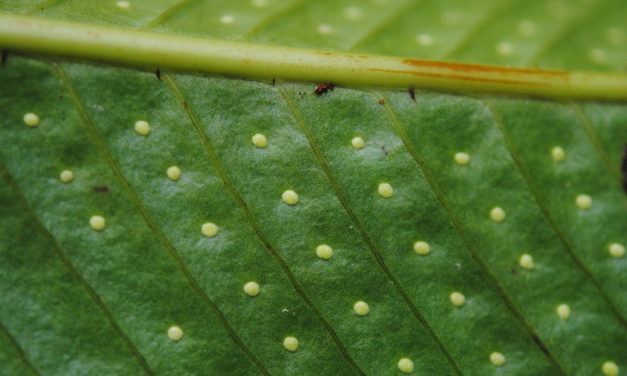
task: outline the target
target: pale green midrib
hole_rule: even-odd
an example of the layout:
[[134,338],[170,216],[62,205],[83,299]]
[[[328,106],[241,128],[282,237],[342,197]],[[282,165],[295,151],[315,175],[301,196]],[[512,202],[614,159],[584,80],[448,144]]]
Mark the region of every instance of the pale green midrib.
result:
[[423,173],[432,192],[436,197],[439,203],[446,212],[456,230],[460,236],[466,248],[475,262],[501,297],[509,310],[512,314],[526,330],[535,344],[543,353],[556,369],[560,375],[567,375],[562,367],[540,338],[533,328],[518,310],[503,286],[499,282],[488,266],[480,256],[474,243],[469,235],[466,231],[459,217],[453,209],[441,188],[430,170],[419,153],[410,141],[409,136],[405,133],[403,125],[389,105],[389,101],[380,93],[378,92],[374,95],[385,101],[383,105],[390,120],[390,126],[399,137],[407,151]]
[[109,152],[94,124],[79,99],[71,83],[62,68],[53,63],[52,65],[58,73],[68,93],[71,100],[82,117],[84,125],[96,146],[106,161],[112,172],[127,194],[147,225],[172,258],[190,286],[203,303],[207,305],[214,314],[238,348],[253,362],[262,374],[270,376],[270,374],[265,367],[246,345],[241,340],[235,331],[228,322],[226,318],[219,308],[200,286],[192,275],[187,266],[176,249],[170,241],[160,229],[122,173],[120,168]]
[[620,186],[622,182],[622,178],[617,165],[617,169],[613,168],[609,155],[596,135],[590,123],[588,118],[578,105],[572,102],[568,103],[572,107],[580,121],[591,143],[600,155],[609,172],[611,173],[616,180],[619,186]]
[[229,192],[237,204],[244,214],[247,220],[266,250],[267,250],[279,265],[287,277],[292,286],[299,296],[311,310],[326,330],[340,351],[342,355],[349,363],[353,369],[357,374],[364,375],[363,371],[350,355],[346,347],[330,324],[326,320],[321,312],[310,298],[309,298],[284,259],[273,246],[263,231],[243,198],[231,181],[225,169],[220,161],[208,135],[203,130],[197,117],[178,86],[175,81],[166,75],[165,79],[171,89],[181,103],[188,103],[187,107],[183,106],[193,126],[197,132],[206,150],[215,169]]
[[137,359],[146,374],[153,376],[156,374],[148,364],[143,356],[133,342],[122,329],[115,319],[110,311],[96,292],[82,276],[75,267],[71,260],[57,241],[52,234],[39,218],[2,161],[0,161],[0,172],[2,172],[4,178],[13,191],[18,200],[37,228],[52,246],[58,256],[70,274],[86,292],[102,313],[111,327]]
[[31,373],[36,376],[42,376],[39,372],[34,366],[30,360],[26,355],[23,348],[19,344],[13,336],[2,322],[0,322],[0,331],[11,344],[14,348],[18,354],[23,365],[28,368]]
[[364,240],[380,268],[386,277],[392,284],[414,316],[432,338],[439,350],[444,356],[457,375],[463,375],[461,370],[437,334],[419,311],[407,293],[403,288],[400,283],[385,263],[381,252],[368,234],[361,222],[352,209],[348,202],[337,181],[332,173],[328,164],[318,148],[313,135],[306,122],[283,88],[278,87],[279,91],[287,104],[293,116],[308,140],[309,145],[318,163],[321,167],[342,207],[349,217]]
[[555,98],[614,100],[627,100],[627,74],[620,73],[540,71],[469,64],[443,65],[439,62],[409,61],[403,58],[321,51],[235,42],[220,41],[183,36],[144,32],[31,17],[0,14],[0,48],[23,53],[44,54],[134,66],[153,71],[158,68],[256,78],[276,78],[295,81],[332,82],[345,86],[403,88],[411,87],[458,92],[485,92]]
[[502,136],[507,149],[516,167],[529,189],[538,207],[560,242],[565,249],[569,256],[595,288],[599,295],[622,326],[627,328],[627,321],[595,276],[575,252],[575,248],[551,213],[548,207],[544,202],[519,152],[515,147],[511,138],[500,116],[489,102],[484,100],[482,101],[490,113]]

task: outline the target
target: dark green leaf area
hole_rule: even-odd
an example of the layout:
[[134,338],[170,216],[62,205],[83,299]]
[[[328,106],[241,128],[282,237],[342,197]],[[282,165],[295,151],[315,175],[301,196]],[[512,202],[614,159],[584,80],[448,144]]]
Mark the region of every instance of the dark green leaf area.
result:
[[[379,97],[370,93],[338,89],[337,93],[324,97],[296,96],[297,108],[310,131],[322,157],[330,165],[330,173],[367,235],[371,238],[374,246],[370,251],[382,254],[385,264],[396,277],[415,305],[438,335],[464,371],[475,374],[492,374],[497,369],[488,361],[489,354],[496,351],[508,354],[508,362],[502,369],[512,373],[550,374],[554,372],[520,324],[513,317],[485,275],[473,260],[447,214],[437,200],[419,165],[410,156],[394,129],[383,104],[379,103]],[[425,241],[431,246],[431,253],[426,256],[417,255],[412,248],[415,241]],[[466,305],[460,308],[453,306],[448,298],[455,290],[466,295]],[[388,183],[394,188],[394,196],[384,199],[376,193],[379,183]],[[351,146],[351,138],[361,136],[367,145],[358,151]],[[400,100],[414,104],[407,93]],[[290,93],[298,92],[301,87],[290,87]],[[472,337],[472,341],[459,340]],[[430,147],[439,147],[434,142]]]
[[[587,117],[577,105],[566,106],[528,101],[504,100],[495,106],[502,115],[502,124],[512,140],[512,149],[518,154],[529,171],[529,184],[538,188],[538,199],[542,207],[553,218],[555,230],[563,235],[567,246],[590,272],[615,303],[623,317],[627,316],[627,292],[623,287],[627,281],[625,274],[627,266],[623,259],[614,259],[608,251],[610,243],[624,243],[627,239],[625,228],[627,221],[627,199],[618,179],[619,164],[616,157],[624,151],[613,139],[609,144],[607,150],[595,148],[597,128],[607,126],[607,122]],[[566,158],[561,162],[552,161],[549,157],[549,151],[558,144],[565,150]],[[606,116],[615,117],[613,124],[621,124],[620,112],[616,112],[611,105],[596,105],[587,108],[606,108]],[[575,204],[578,195],[590,195],[593,204],[589,210],[583,210]],[[614,139],[627,139],[627,127],[614,126]],[[540,125],[535,132],[524,131],[536,124]],[[601,115],[599,110],[590,112],[595,117]],[[603,159],[605,153],[611,153],[613,158]],[[606,137],[607,131],[601,128],[600,132]]]
[[[30,60],[12,56],[0,72],[1,158],[3,167],[0,284],[6,303],[0,310],[7,369],[31,367],[41,374],[314,374],[399,374],[397,362],[406,357],[413,361],[416,374],[518,375],[597,374],[607,359],[620,363],[626,346],[625,260],[608,253],[609,243],[625,244],[625,197],[618,183],[619,137],[625,135],[623,107],[611,104],[559,104],[520,99],[482,98],[419,92],[414,102],[407,93],[362,91],[339,88],[320,96],[313,95],[313,85],[255,82],[223,78],[149,73],[117,68]],[[93,214],[106,217],[106,228],[95,232],[88,223]],[[299,203],[290,206],[280,198],[286,189],[298,192]],[[325,261],[315,254],[321,243],[333,247],[333,257]],[[169,340],[166,330],[176,324],[185,332],[181,341]],[[21,118],[32,111],[42,119],[37,127],[27,127]],[[286,351],[282,343],[286,335],[299,339],[297,352]],[[259,296],[247,296],[242,287],[252,280],[260,285]],[[489,211],[498,206],[507,214],[502,224],[491,220]],[[591,195],[592,207],[585,211],[574,200],[580,194]],[[218,226],[217,236],[204,236],[200,227],[210,221]],[[431,253],[419,256],[413,249],[415,241],[428,242]],[[498,368],[489,361],[491,352],[502,352],[507,362]],[[371,308],[366,316],[357,315],[352,306],[361,299]],[[532,255],[535,267],[526,270],[518,262],[522,254]],[[569,304],[571,316],[562,320],[555,311],[559,304]],[[151,124],[146,137],[133,129],[139,119]],[[454,291],[465,295],[465,304],[456,308],[449,298]],[[268,147],[255,147],[251,138],[258,133],[266,136]],[[64,184],[58,177],[65,168],[74,171],[74,180]],[[391,184],[393,195],[386,198],[377,192],[381,183]],[[565,159],[557,162],[550,153],[557,145],[565,150]],[[175,165],[183,172],[178,180],[169,179],[166,170]],[[457,164],[454,155],[462,151],[470,156],[468,165]],[[354,136],[364,139],[364,148],[351,146]]]
[[[183,104],[165,82],[158,81],[155,75],[126,70],[101,69],[73,64],[67,71],[109,153],[158,228],[181,256],[194,278],[222,311],[244,342],[261,360],[272,374],[291,373],[298,369],[316,369],[328,374],[350,373],[350,368],[338,351],[329,334],[293,288],[284,271],[253,229],[249,221],[220,176],[211,155],[185,110],[191,103]],[[237,127],[230,129],[233,143],[255,154],[250,133],[241,138],[235,134]],[[301,344],[298,353],[292,355],[282,347],[283,338],[288,335],[298,338]],[[145,119],[151,123],[151,134],[146,137],[137,134],[132,127],[137,119]],[[244,294],[243,285],[253,280],[262,286],[260,295],[252,298]],[[201,225],[207,222],[215,223],[220,230],[215,238],[206,238],[201,232]],[[170,181],[165,172],[171,166],[178,166],[183,173],[179,181]],[[236,163],[248,168],[251,158],[236,152],[232,157]],[[225,121],[234,116],[218,110],[214,102],[206,107]],[[274,186],[275,192],[268,200],[278,207],[286,205],[280,202],[281,190]],[[272,187],[272,182],[258,181],[249,185],[254,190],[263,185]],[[107,82],[111,89],[104,91],[99,89],[99,82]],[[292,229],[287,236],[302,238],[297,229]],[[311,249],[294,248],[301,256]],[[350,312],[350,306],[341,307],[344,312]],[[289,265],[298,277],[297,267]],[[258,98],[262,104],[265,98]]]
[[[220,79],[197,81],[190,77],[178,77],[178,81],[189,102],[190,109],[195,112],[233,184],[249,207],[255,220],[272,245],[286,261],[309,295],[346,345],[351,356],[369,374],[384,374],[397,372],[396,363],[401,357],[413,358],[417,368],[426,372],[441,372],[445,374],[450,367],[441,353],[382,272],[331,188],[329,182],[313,154],[306,138],[277,89],[269,85],[242,81],[227,81]],[[281,201],[281,193],[289,188],[299,193],[300,202],[292,208]],[[316,257],[315,248],[321,244],[327,244],[333,248],[335,254],[331,260],[325,261]],[[358,317],[351,307],[358,300],[364,300],[370,305],[370,313],[365,317]],[[257,149],[251,143],[250,138],[257,133],[265,134],[269,143],[267,148]],[[302,95],[313,96],[311,87],[302,88]]]
[[[623,258],[613,258],[608,252],[607,241],[624,242],[624,232],[618,232],[615,227],[625,223],[624,198],[618,186],[584,131],[582,123],[574,116],[572,107],[527,100],[472,100],[455,96],[423,93],[414,104],[401,94],[389,95],[390,102],[399,116],[399,122],[410,143],[432,173],[446,200],[458,217],[473,246],[519,310],[568,373],[594,374],[602,362],[613,355],[620,358],[626,344],[624,291],[617,286],[625,276]],[[584,191],[593,196],[593,207],[587,211],[576,206],[575,196]],[[534,258],[534,270],[525,270],[518,266],[519,257],[526,252]],[[490,210],[497,206],[502,207],[507,215],[503,224],[490,220]],[[572,313],[568,320],[560,320],[554,309],[560,304],[569,304]],[[453,162],[453,155],[461,150],[472,156],[468,165],[460,166]],[[560,163],[552,159],[551,149],[560,145],[566,152],[566,159]],[[608,209],[602,214],[596,205]],[[588,247],[581,247],[584,240]]]
[[[54,245],[34,222],[11,188],[3,180],[0,190],[0,206],[4,229],[0,235],[0,266],[0,286],[2,298],[0,309],[0,321],[7,331],[6,335],[18,339],[26,355],[42,374],[60,374],[68,372],[79,375],[132,373],[141,374],[143,369],[109,324],[102,312],[97,308],[73,274],[57,255]],[[13,348],[8,338],[2,337],[7,340],[2,353],[13,356],[2,363],[2,375],[28,375],[33,373],[28,368],[20,369],[10,361],[22,361],[18,354],[4,352]],[[77,272],[84,275],[84,269]]]
[[[254,374],[258,370],[230,338],[216,316],[190,288],[182,273],[131,202],[128,193],[111,171],[92,139],[88,138],[84,122],[59,78],[49,66],[38,62],[15,59],[2,72],[2,108],[6,110],[3,121],[2,156],[3,162],[35,214],[56,240],[88,284],[93,287],[122,329],[157,373],[165,374],[230,372],[243,375]],[[25,126],[20,119],[26,110],[40,114],[42,120],[38,127],[32,129]],[[103,232],[92,231],[88,221],[93,214],[103,215],[108,221]],[[88,150],[83,160],[67,163],[73,157],[62,152],[79,144]],[[169,341],[166,331],[172,325],[179,325],[186,332],[182,341]],[[74,171],[75,180],[68,184],[61,183],[58,177],[61,170],[68,168]],[[57,324],[65,326],[75,325],[73,318],[69,315]],[[65,374],[71,374],[70,362],[62,362]],[[95,192],[93,186],[108,186],[107,192]],[[57,362],[63,357],[48,356],[46,361]]]
[[21,356],[20,352],[16,348],[13,342],[9,339],[8,335],[0,336],[0,345],[3,350],[0,354],[0,362],[2,362],[2,368],[0,368],[0,375],[5,376],[21,375],[34,376],[38,376],[27,364]]

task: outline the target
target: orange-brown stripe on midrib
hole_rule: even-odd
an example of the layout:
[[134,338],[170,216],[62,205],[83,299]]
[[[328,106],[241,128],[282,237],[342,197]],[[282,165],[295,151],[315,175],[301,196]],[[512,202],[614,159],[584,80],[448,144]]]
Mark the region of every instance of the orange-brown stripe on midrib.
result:
[[497,79],[482,77],[476,77],[460,75],[437,73],[433,73],[414,71],[394,70],[374,68],[370,68],[369,71],[392,73],[409,74],[419,76],[457,80],[471,81],[484,82],[508,85],[516,85],[539,86],[548,86],[548,84],[543,82],[534,82],[513,80]]
[[403,59],[401,63],[408,65],[417,67],[449,69],[450,70],[464,72],[485,72],[500,73],[509,75],[520,74],[555,76],[567,77],[570,73],[566,71],[549,70],[525,68],[507,67],[494,66],[488,65],[472,64],[438,61],[411,59]]

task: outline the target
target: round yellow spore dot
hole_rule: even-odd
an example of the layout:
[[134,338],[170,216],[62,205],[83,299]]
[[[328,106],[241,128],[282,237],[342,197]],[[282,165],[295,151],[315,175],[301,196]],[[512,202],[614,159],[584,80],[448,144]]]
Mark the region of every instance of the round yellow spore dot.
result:
[[515,51],[514,47],[511,43],[505,42],[501,42],[496,45],[496,49],[499,54],[503,56],[508,56],[512,55]]
[[413,361],[408,358],[401,358],[398,362],[398,368],[401,372],[406,373],[410,373],[414,370],[414,366]]
[[365,146],[365,142],[363,138],[361,137],[354,137],[351,141],[351,145],[356,149],[361,149]]
[[583,194],[581,194],[576,197],[576,204],[579,208],[583,210],[587,210],[591,208],[592,204],[592,199],[589,195]]
[[603,363],[602,367],[602,371],[604,375],[611,376],[618,376],[619,374],[619,368],[617,364],[611,361],[607,361]]
[[333,251],[331,247],[325,244],[320,244],[316,249],[316,255],[320,258],[326,260],[327,260],[331,259],[333,255]]
[[353,308],[356,314],[360,316],[364,316],[368,314],[369,312],[369,306],[366,302],[362,301],[358,301],[354,304]]
[[526,37],[530,37],[536,34],[537,28],[535,23],[531,21],[527,20],[521,20],[517,25],[518,32],[522,35]]
[[287,190],[283,192],[281,197],[284,202],[285,203],[291,206],[296,205],[299,201],[299,197],[297,193],[295,191],[291,190]]
[[106,224],[106,222],[105,218],[99,215],[95,215],[91,217],[89,221],[90,225],[94,230],[101,231],[105,228]]
[[462,293],[458,292],[452,292],[450,296],[450,300],[453,305],[457,307],[460,307],[464,305],[465,303],[465,297]]
[[134,128],[137,133],[143,136],[147,136],[150,132],[150,126],[148,122],[143,120],[138,120],[140,121],[136,121]]
[[414,251],[419,255],[428,255],[430,252],[430,247],[428,243],[423,241],[416,241],[413,246]]
[[216,236],[219,230],[217,225],[211,222],[207,222],[207,223],[202,224],[201,228],[202,234],[208,237],[212,237]]
[[594,62],[598,64],[602,64],[607,62],[608,58],[608,54],[607,53],[604,49],[594,48],[589,50],[588,55],[590,59]]
[[429,34],[422,33],[424,34],[420,34],[416,35],[415,39],[418,44],[424,47],[428,47],[434,44],[434,38]]
[[463,152],[459,152],[455,154],[454,157],[455,162],[459,165],[466,165],[470,162],[470,158],[469,154]]
[[176,181],[180,179],[181,175],[181,171],[179,167],[175,166],[172,166],[168,168],[166,172],[169,179]]
[[505,212],[502,208],[498,207],[494,207],[490,212],[490,217],[494,222],[501,223],[505,220],[506,216]]
[[391,185],[387,183],[380,183],[378,187],[378,194],[384,198],[388,198],[392,196],[394,192],[394,191]]
[[244,292],[248,295],[252,297],[256,296],[260,293],[260,288],[259,284],[253,281],[250,281],[244,285]]
[[559,146],[555,146],[551,151],[551,155],[554,161],[559,162],[563,161],[565,158],[565,153],[563,149]]
[[625,248],[622,244],[618,243],[611,243],[608,248],[609,252],[612,257],[619,258],[624,256],[625,252]]
[[24,115],[23,120],[26,125],[30,127],[34,127],[38,125],[40,121],[40,120],[39,116],[33,113],[28,113]]
[[326,35],[331,34],[333,31],[333,27],[327,24],[320,24],[317,26],[317,30],[319,34]]
[[531,270],[535,267],[533,259],[531,255],[527,254],[524,254],[520,256],[519,262],[520,266],[524,268],[524,269]]
[[297,351],[299,344],[298,340],[294,337],[289,336],[284,338],[283,345],[288,351],[293,352]]
[[222,15],[220,18],[220,22],[224,24],[231,24],[235,22],[235,17],[231,15],[227,14],[228,15]]
[[362,15],[362,11],[360,8],[351,6],[344,9],[344,16],[349,20],[354,21],[360,19]]
[[258,148],[263,148],[267,147],[267,139],[265,135],[261,134],[257,133],[259,134],[255,134],[252,138],[252,144]]
[[169,338],[174,341],[179,341],[183,336],[183,332],[181,328],[177,326],[172,326],[168,329],[167,333]]
[[557,306],[556,310],[557,314],[560,319],[565,320],[569,318],[571,313],[570,307],[566,304],[561,304]]
[[60,180],[64,183],[68,183],[74,180],[74,173],[70,170],[63,170],[60,174]]
[[491,353],[489,358],[491,363],[496,366],[501,366],[505,364],[506,360],[505,356],[501,353],[497,352],[492,352],[494,353]]

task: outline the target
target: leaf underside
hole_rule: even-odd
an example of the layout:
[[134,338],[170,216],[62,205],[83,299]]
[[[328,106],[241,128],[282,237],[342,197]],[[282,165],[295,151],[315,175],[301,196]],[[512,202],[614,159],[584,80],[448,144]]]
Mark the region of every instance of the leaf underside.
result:
[[[313,95],[313,84],[255,81],[164,72],[159,81],[152,72],[46,58],[26,58],[10,54],[0,72],[0,280],[0,375],[299,375],[400,374],[397,360],[409,357],[420,375],[598,375],[607,360],[627,369],[627,261],[608,252],[610,243],[626,244],[627,202],[620,184],[620,165],[627,134],[627,107],[622,103],[558,102],[490,96],[465,96],[416,90],[414,101],[407,92],[357,90],[341,87],[320,96]],[[213,1],[135,0],[125,9],[110,1],[6,1],[0,1],[1,11],[195,36],[342,51],[550,68],[622,71],[627,57],[621,20],[627,5],[621,1],[535,2],[513,1],[268,1]],[[299,194],[298,205],[285,205],[280,195],[289,188]],[[329,244],[335,253],[329,261],[315,256],[319,244]],[[107,218],[104,231],[94,231],[88,223],[93,214]],[[242,287],[251,280],[262,286],[259,296],[247,297]],[[207,221],[219,225],[216,237],[204,237],[200,226]],[[414,253],[413,243],[426,240],[432,250],[426,257]],[[299,339],[299,350],[290,353],[281,344],[287,335]],[[137,120],[149,121],[151,133],[143,137],[132,128]],[[592,197],[592,208],[583,211],[574,201],[580,193]],[[357,316],[352,306],[358,299],[369,303],[369,315]],[[173,324],[183,329],[183,339],[172,342],[165,333]],[[454,290],[465,294],[466,304],[456,308],[448,298]],[[507,213],[503,223],[490,220],[490,209],[499,206]],[[31,111],[42,119],[36,127],[27,127],[21,118]],[[529,271],[518,264],[520,255],[531,254],[536,267]],[[267,148],[255,148],[250,138],[259,132],[268,138]],[[497,368],[488,360],[491,352],[503,353],[507,363]],[[385,198],[376,193],[380,182],[393,186],[393,197]],[[563,321],[555,312],[560,303],[570,306],[571,316]],[[178,181],[169,180],[165,170],[177,165],[183,173]],[[471,163],[462,166],[453,161],[456,152],[468,153]],[[61,170],[72,170],[75,180],[65,184],[58,179]],[[555,145],[566,151],[561,163],[550,156]],[[417,43],[416,34],[430,34],[433,44]],[[366,140],[362,150],[350,145],[356,135]],[[514,53],[502,54],[502,41],[514,46]],[[534,23],[535,33],[520,25],[524,20]],[[330,25],[332,32],[321,35],[319,25]],[[222,22],[230,14],[235,22]]]

